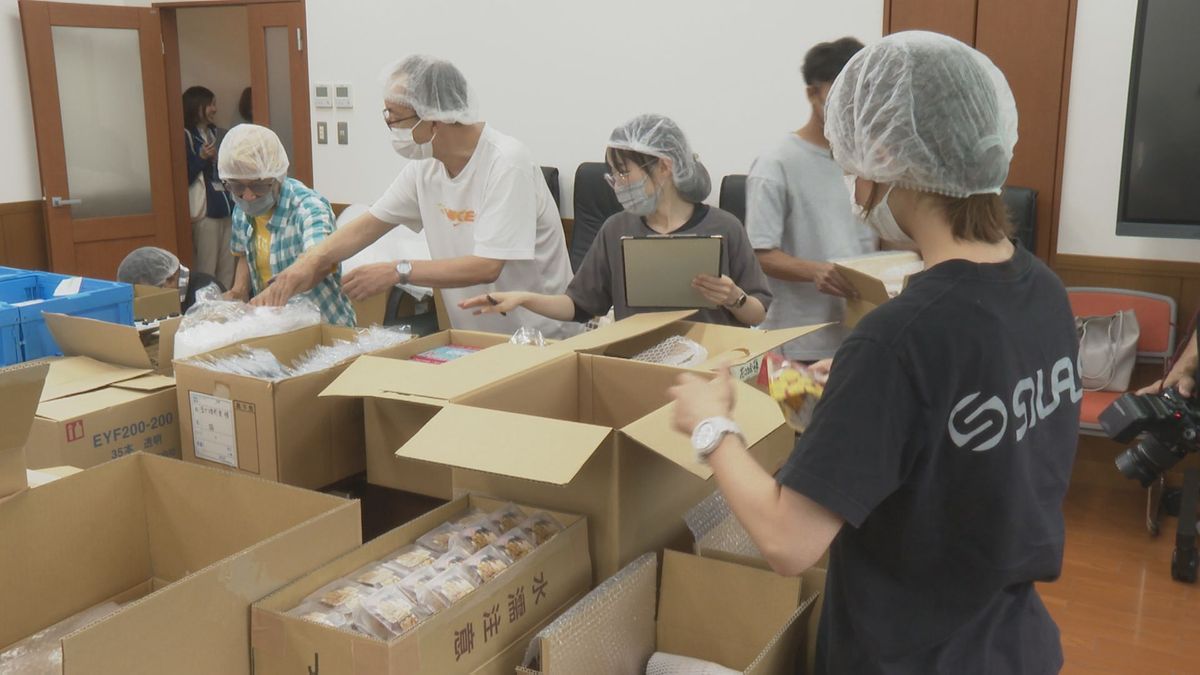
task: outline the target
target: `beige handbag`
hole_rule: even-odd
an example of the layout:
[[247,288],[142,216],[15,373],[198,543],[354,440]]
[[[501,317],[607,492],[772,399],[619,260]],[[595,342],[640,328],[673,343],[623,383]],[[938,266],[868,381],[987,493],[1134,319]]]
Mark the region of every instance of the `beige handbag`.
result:
[[1079,365],[1083,388],[1089,391],[1108,391],[1123,392],[1127,390],[1136,358],[1140,330],[1134,310],[1122,310],[1112,315],[1079,317],[1075,318],[1079,342]]

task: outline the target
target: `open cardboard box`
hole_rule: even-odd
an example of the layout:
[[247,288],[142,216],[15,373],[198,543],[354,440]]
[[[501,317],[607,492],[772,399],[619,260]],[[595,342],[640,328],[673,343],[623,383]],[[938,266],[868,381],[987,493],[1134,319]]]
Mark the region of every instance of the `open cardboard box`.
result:
[[24,450],[49,367],[43,360],[0,369],[0,396],[4,401],[4,405],[0,406],[0,502],[28,487],[26,463]]
[[133,288],[134,294],[133,309],[135,321],[148,321],[181,315],[181,303],[178,289],[159,287],[139,284],[135,284]]
[[174,379],[156,373],[134,327],[85,318],[45,312],[45,322],[65,356],[47,359],[49,370],[25,451],[28,468],[37,469],[61,465],[88,468],[117,457],[141,451],[179,458],[180,454],[180,436]]
[[806,647],[807,616],[819,594],[797,578],[786,578],[758,569],[666,550],[663,555],[661,581],[656,585],[658,568],[655,553],[644,554],[615,576],[597,587],[535,638],[526,660],[531,663],[517,672],[551,675],[641,675],[655,651],[694,658],[752,675],[792,675],[800,651]]
[[[857,291],[859,297],[847,299],[843,323],[848,327],[853,327],[869,312],[895,295],[906,284],[909,274],[896,275],[896,271],[909,267],[916,267],[922,260],[917,253],[910,251],[889,251],[835,260],[835,267],[839,272]],[[889,291],[889,284],[896,292]]]
[[[358,400],[318,399],[318,394],[346,369],[350,362],[276,382],[210,370],[185,359],[174,362],[183,460],[234,470],[310,489],[323,487],[363,471],[365,465],[363,449],[363,406]],[[355,338],[354,328],[320,325],[307,327],[279,335],[257,338],[209,352],[205,357],[239,353],[244,346],[269,349],[282,363],[292,363],[315,346]],[[392,356],[405,350],[409,342],[373,353]]]
[[[682,515],[716,487],[709,467],[696,462],[689,438],[672,430],[668,389],[684,370],[622,359],[505,344],[437,367],[413,368],[422,364],[382,359],[360,359],[322,395],[365,396],[375,398],[374,433],[381,435],[375,442],[393,449],[397,457],[453,469],[453,488],[587,516],[596,580],[605,578],[645,551],[691,545]],[[792,448],[794,437],[774,400],[740,381],[734,418],[744,431],[751,454],[770,471],[780,466]]]
[[7,611],[0,612],[0,649],[109,599],[124,604],[120,610],[67,636],[61,641],[63,674],[232,675],[250,673],[249,606],[254,601],[361,544],[359,503],[142,453],[138,453],[15,495],[0,507],[0,593]]
[[[319,673],[326,675],[439,675],[446,673],[512,673],[519,664],[530,639],[545,623],[585,594],[591,585],[586,520],[578,516],[552,512],[564,529],[496,577],[447,609],[437,613],[406,634],[388,641],[307,621],[287,614],[313,592],[417,540],[420,536],[446,522],[460,518],[473,508],[494,511],[504,503],[470,494],[457,499],[383,535],[320,568],[254,604],[252,612],[252,645],[257,671],[264,673]],[[542,509],[522,507],[528,514]]]
[[687,321],[696,310],[679,311],[638,314],[565,340],[557,344],[556,349],[567,349],[583,353],[606,355],[621,358],[630,358],[674,336],[682,336],[698,343],[708,351],[708,359],[695,368],[703,370],[712,370],[724,361],[729,363],[736,378],[750,383],[758,376],[763,354],[772,349],[823,327],[818,325],[770,331]]

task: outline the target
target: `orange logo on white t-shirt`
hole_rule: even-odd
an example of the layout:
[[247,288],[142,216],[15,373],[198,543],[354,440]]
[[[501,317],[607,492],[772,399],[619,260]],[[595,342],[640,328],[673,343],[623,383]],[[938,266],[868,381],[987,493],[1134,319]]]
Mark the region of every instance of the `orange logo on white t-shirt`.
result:
[[451,209],[439,203],[439,208],[445,216],[450,222],[452,226],[457,226],[464,223],[471,223],[475,222],[475,211],[470,209],[460,210]]

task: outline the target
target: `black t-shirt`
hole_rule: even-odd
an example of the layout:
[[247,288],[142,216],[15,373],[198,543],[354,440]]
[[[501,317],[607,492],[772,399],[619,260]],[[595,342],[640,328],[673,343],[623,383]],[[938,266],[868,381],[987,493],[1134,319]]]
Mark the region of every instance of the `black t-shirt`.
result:
[[1077,371],[1077,339],[1067,295],[1059,279],[1042,263],[1020,247],[1009,261],[993,265],[950,260],[912,277],[905,291],[865,317],[837,352],[831,377],[811,424],[776,479],[841,516],[846,523],[832,543],[818,656],[824,672],[838,674],[1037,674],[1057,672],[1063,662],[1058,631],[1032,584],[1059,577],[1064,541],[1062,509],[1077,441],[1081,385]]
[[205,273],[192,270],[189,272],[188,283],[184,300],[180,307],[184,313],[195,303],[195,295],[198,290],[214,283],[220,290],[223,294],[227,289],[214,277]]

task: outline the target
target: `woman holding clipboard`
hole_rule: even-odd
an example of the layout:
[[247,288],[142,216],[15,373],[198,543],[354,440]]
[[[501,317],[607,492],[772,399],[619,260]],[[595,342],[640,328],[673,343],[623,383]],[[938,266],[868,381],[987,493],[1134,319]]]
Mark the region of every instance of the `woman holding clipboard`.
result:
[[[772,295],[743,227],[730,213],[701,203],[711,192],[711,180],[677,124],[665,116],[645,113],[612,131],[605,156],[610,172],[606,178],[624,209],[606,220],[564,295],[548,295],[529,292],[506,292],[474,297],[459,304],[463,309],[475,309],[475,314],[506,313],[521,307],[556,320],[584,322],[613,310],[617,320],[642,312],[691,307],[699,309],[693,320],[717,324],[751,326],[764,320]],[[624,247],[633,240],[658,239],[665,237],[691,242],[709,237],[720,250],[717,274],[701,273],[690,278],[691,302],[682,293],[680,302],[670,306],[648,306],[629,299],[645,295],[641,289],[626,289],[627,279],[647,284],[647,275],[626,270]],[[686,249],[662,241],[664,251]],[[678,267],[664,263],[663,272]]]

